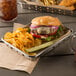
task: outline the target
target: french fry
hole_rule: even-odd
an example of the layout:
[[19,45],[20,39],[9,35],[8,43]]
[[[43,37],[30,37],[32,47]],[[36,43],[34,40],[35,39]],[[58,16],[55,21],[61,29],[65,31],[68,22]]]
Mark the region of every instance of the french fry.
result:
[[59,5],[66,6],[72,6],[72,5],[76,4],[76,0],[62,0]]

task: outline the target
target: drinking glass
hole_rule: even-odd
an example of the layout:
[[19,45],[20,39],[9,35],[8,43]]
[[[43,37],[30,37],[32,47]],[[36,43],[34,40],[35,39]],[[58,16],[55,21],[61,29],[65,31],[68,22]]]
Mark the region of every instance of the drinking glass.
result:
[[0,0],[0,21],[9,22],[10,21],[14,21],[16,19],[17,15],[17,1],[15,0]]

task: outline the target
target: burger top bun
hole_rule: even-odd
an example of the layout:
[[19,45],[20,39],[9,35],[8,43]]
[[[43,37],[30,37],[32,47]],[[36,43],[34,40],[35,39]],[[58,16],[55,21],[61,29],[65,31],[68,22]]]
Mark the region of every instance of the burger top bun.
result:
[[32,24],[33,25],[37,26],[38,24],[38,26],[45,25],[47,26],[50,25],[54,26],[52,25],[56,26],[60,26],[61,24],[61,23],[58,18],[53,17],[49,16],[41,16],[39,17],[34,18],[31,22]]

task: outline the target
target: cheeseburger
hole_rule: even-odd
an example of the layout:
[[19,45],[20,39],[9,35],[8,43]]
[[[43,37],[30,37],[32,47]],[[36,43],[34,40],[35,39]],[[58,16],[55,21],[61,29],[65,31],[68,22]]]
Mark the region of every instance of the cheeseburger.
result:
[[37,17],[32,20],[31,23],[30,30],[31,28],[31,33],[34,37],[43,39],[48,40],[54,39],[56,37],[60,35],[61,35],[62,31],[63,31],[63,27],[62,27],[61,23],[58,18],[53,17],[49,16],[40,16],[42,17]]

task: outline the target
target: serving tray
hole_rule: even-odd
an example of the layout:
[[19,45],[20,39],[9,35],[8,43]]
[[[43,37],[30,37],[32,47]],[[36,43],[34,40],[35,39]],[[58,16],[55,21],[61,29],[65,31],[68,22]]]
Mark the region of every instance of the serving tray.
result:
[[33,56],[26,53],[15,47],[9,43],[4,40],[4,38],[1,38],[2,41],[12,49],[16,51],[26,57],[29,58],[33,59],[38,57],[42,55],[42,54],[46,54],[48,52],[52,52],[53,50],[54,49],[61,43],[64,41],[65,41],[70,38],[68,37],[71,37],[72,33],[72,31],[71,30],[67,28],[67,32],[56,40],[53,44],[46,48],[38,51],[37,50],[36,55],[33,55]]
[[76,10],[72,11],[74,10],[71,10],[67,7],[55,5],[49,6],[45,6],[38,4],[35,2],[31,0],[32,1],[25,0],[23,1],[21,1],[21,3],[23,7],[23,9],[27,9],[41,12],[53,13],[58,14],[72,16],[76,16]]

